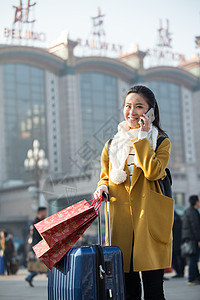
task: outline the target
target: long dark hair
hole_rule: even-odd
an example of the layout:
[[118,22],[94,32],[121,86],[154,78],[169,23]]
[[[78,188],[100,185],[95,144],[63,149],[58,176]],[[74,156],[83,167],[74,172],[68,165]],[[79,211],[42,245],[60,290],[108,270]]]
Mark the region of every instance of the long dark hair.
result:
[[154,108],[155,120],[153,121],[153,125],[156,126],[160,135],[168,137],[167,133],[161,128],[160,122],[160,118],[158,105],[154,94],[150,89],[145,86],[139,85],[137,85],[129,89],[125,96],[124,100],[124,104],[125,104],[126,98],[129,94],[134,93],[136,93],[144,97],[149,106],[149,108]]

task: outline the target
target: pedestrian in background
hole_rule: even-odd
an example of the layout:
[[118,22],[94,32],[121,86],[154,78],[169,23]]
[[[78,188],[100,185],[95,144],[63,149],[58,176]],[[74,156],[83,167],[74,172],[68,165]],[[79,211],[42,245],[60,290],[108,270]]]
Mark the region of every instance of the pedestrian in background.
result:
[[176,213],[176,210],[174,213],[173,238],[173,242],[172,259],[172,265],[174,270],[176,271],[176,275],[175,275],[171,278],[180,278],[184,277],[184,270],[186,262],[184,258],[181,255],[181,251],[182,233],[182,221],[180,215]]
[[189,257],[189,269],[188,284],[191,285],[199,285],[200,283],[200,273],[198,268],[198,264],[200,252],[200,215],[198,211],[200,207],[200,200],[198,196],[197,195],[193,195],[189,197],[190,207],[186,209],[183,218],[182,238],[183,242],[186,241],[193,241],[194,245],[195,254],[190,256]]
[[4,264],[6,272],[7,270],[7,275],[8,275],[12,274],[12,260],[14,256],[15,252],[15,249],[14,244],[12,238],[8,233],[8,232],[4,230],[5,231],[1,231],[1,251],[2,249]]
[[[29,242],[29,246],[31,249],[31,251],[29,252],[29,256],[31,260],[33,256],[35,259],[35,255],[32,248],[34,246],[39,242],[43,239],[42,238],[40,234],[38,232],[34,226],[31,228],[30,229],[30,233],[32,229],[32,240],[30,235],[29,239],[28,242]],[[39,207],[37,212],[37,216],[34,221],[33,224],[33,225],[41,221],[47,217],[47,208],[45,207]],[[38,273],[38,271],[36,269],[35,271],[31,271],[30,273],[25,279],[29,284],[32,287],[34,287],[33,282],[32,284],[33,279]],[[31,244],[31,248],[30,246]]]
[[[168,163],[171,145],[170,141],[165,132],[161,129],[160,124],[158,104],[152,91],[148,88],[144,86],[135,86],[127,92],[124,101],[124,107],[123,111],[125,120],[118,125],[118,132],[111,140],[106,143],[102,152],[101,163],[101,179],[94,194],[96,199],[101,196],[103,192],[109,193],[110,199],[111,229],[111,238],[113,246],[117,246],[122,250],[125,274],[126,294],[126,300],[141,300],[141,285],[140,270],[141,272],[144,290],[144,298],[147,300],[164,300],[163,281],[164,269],[171,267],[172,249],[172,231],[174,207],[173,206],[173,200],[163,195],[158,180],[165,177],[165,169]],[[166,136],[163,140],[156,150],[157,140],[161,136]],[[151,109],[151,117],[146,114]],[[106,234],[106,244],[108,244],[108,234]],[[151,118],[154,113],[155,121]]]
[[30,225],[28,238],[27,241],[27,252],[30,253],[28,252],[32,251],[33,236],[33,232],[34,226],[32,225]]

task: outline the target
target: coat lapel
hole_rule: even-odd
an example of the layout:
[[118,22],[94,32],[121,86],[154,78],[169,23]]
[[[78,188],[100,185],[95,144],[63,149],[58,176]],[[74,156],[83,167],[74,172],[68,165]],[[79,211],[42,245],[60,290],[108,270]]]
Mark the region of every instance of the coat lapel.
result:
[[132,177],[132,181],[130,181],[130,177],[128,167],[127,161],[126,161],[124,170],[127,174],[127,178],[125,182],[124,183],[126,189],[128,193],[132,190],[133,187],[136,183],[142,171],[142,169],[140,168],[138,168],[134,166]]
[[130,189],[131,191],[133,187],[136,183],[142,171],[142,169],[135,166],[134,165],[133,171],[131,185]]

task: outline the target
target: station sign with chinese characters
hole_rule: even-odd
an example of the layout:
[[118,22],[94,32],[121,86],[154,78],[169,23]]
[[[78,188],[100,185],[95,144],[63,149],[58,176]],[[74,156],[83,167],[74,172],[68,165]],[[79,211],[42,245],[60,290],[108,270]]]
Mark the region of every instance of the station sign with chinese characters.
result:
[[122,52],[123,46],[119,44],[106,42],[106,34],[104,28],[104,20],[105,14],[102,14],[100,8],[98,8],[98,12],[97,16],[93,17],[91,17],[92,21],[92,26],[90,34],[88,39],[77,39],[78,45],[79,48],[83,50],[82,55],[88,51],[90,51],[90,54],[93,55],[97,54],[98,55],[109,53],[109,54],[113,53],[118,54]]
[[33,9],[35,8],[36,2],[32,3],[31,4],[31,0],[27,0],[25,4],[25,1],[19,0],[19,4],[20,5],[16,6],[13,5],[14,11],[15,9],[13,24],[12,23],[12,28],[5,27],[3,31],[4,37],[8,39],[15,40],[36,40],[42,42],[44,42],[46,39],[45,33],[36,32],[35,33],[33,29],[35,21],[36,21],[33,17]]
[[180,62],[185,61],[185,56],[182,54],[175,52],[172,51],[172,34],[169,30],[169,20],[166,20],[166,25],[165,29],[162,23],[162,20],[160,20],[160,26],[158,30],[158,40],[155,48],[146,50],[146,56],[148,56],[157,59],[157,62],[161,61],[162,63],[165,62],[169,62],[169,63],[173,61],[176,62]]

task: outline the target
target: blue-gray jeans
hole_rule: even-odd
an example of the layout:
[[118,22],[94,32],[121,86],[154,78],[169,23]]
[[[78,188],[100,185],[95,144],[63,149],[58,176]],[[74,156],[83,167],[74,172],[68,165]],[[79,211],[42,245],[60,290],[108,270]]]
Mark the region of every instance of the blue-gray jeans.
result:
[[195,255],[189,257],[189,274],[188,281],[191,282],[196,280],[200,275],[198,267],[198,263],[200,254],[200,248],[197,248],[197,251]]
[[28,276],[27,277],[28,280],[32,280],[38,273],[34,272],[30,272]]

